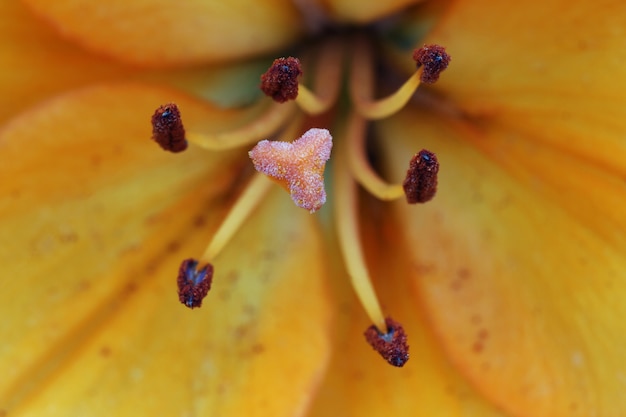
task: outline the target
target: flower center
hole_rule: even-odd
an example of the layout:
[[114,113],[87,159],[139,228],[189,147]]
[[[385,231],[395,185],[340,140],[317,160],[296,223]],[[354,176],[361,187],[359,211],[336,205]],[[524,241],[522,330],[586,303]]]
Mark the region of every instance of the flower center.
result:
[[[258,173],[253,176],[198,260],[188,259],[182,262],[177,281],[180,302],[191,308],[199,307],[210,288],[214,265],[219,254],[262,200],[274,181],[287,190],[296,205],[313,213],[321,208],[326,201],[323,175],[326,162],[331,156],[333,138],[328,130],[319,128],[311,129],[294,141],[309,116],[309,126],[314,116],[330,112],[338,101],[343,70],[345,39],[332,37],[322,45],[315,59],[313,90],[299,80],[305,70],[297,57],[278,58],[261,78],[261,90],[275,102],[264,101],[265,110],[259,118],[233,131],[210,135],[194,132],[185,132],[179,109],[172,103],[159,107],[152,118],[153,138],[164,149],[174,152],[185,150],[188,142],[201,148],[219,150],[246,146],[258,142],[248,153]],[[380,200],[393,200],[405,197],[409,204],[427,202],[435,196],[439,166],[435,154],[426,150],[418,151],[410,160],[406,178],[402,184],[390,184],[380,177],[366,157],[365,138],[368,121],[388,117],[405,106],[421,83],[433,83],[448,65],[450,58],[440,45],[428,45],[414,51],[413,56],[417,69],[395,93],[381,99],[375,99],[375,63],[371,44],[363,35],[350,38],[350,63],[347,68],[349,97],[352,105],[347,114],[344,133],[333,148],[334,173],[332,181],[335,191],[332,204],[339,245],[353,287],[373,325],[365,331],[366,340],[393,366],[403,366],[408,359],[406,336],[400,324],[383,314],[371,280],[360,241],[357,193],[358,184]],[[303,63],[312,62],[312,56],[303,56]],[[268,136],[278,140],[267,140]]]

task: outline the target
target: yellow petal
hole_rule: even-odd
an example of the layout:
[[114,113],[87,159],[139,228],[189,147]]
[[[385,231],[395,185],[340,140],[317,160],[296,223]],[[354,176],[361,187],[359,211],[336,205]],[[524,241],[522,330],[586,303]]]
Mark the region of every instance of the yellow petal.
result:
[[399,12],[413,4],[419,3],[424,0],[401,0],[379,1],[338,0],[322,0],[325,9],[333,18],[343,22],[362,23],[370,23],[377,20]]
[[403,225],[403,234],[413,262],[411,277],[418,303],[424,307],[435,332],[451,360],[484,395],[502,408],[520,416],[618,415],[625,408],[626,370],[622,347],[626,342],[625,305],[626,283],[622,278],[626,262],[626,220],[622,214],[626,205],[626,187],[622,179],[583,160],[559,153],[522,133],[493,123],[473,124],[408,111],[383,125],[384,136],[395,139],[388,148],[396,176],[404,175],[399,162],[423,147],[437,153],[440,164],[439,190],[433,201],[419,208],[397,203],[397,213]]
[[[398,226],[391,217],[386,203],[364,200],[362,206],[362,232],[369,267],[385,312],[402,324],[408,336],[410,360],[400,369],[391,366],[366,343],[363,333],[370,324],[346,279],[333,280],[340,308],[335,331],[333,355],[328,374],[309,415],[311,417],[344,416],[384,416],[407,417],[419,416],[438,417],[494,417],[503,415],[474,391],[450,364],[432,334],[423,314],[410,295],[412,291],[409,277],[412,267],[404,242],[398,236]],[[338,268],[337,275],[345,277],[346,272]]]
[[59,37],[56,32],[44,24],[19,2],[0,2],[0,11],[3,17],[0,23],[0,68],[0,88],[3,92],[4,105],[0,105],[0,124],[41,101],[58,94],[97,83],[134,79],[175,86],[226,106],[247,104],[260,94],[258,87],[258,76],[267,66],[267,62],[258,60],[241,65],[229,65],[161,71],[146,71],[95,55]]
[[437,85],[458,106],[467,113],[499,119],[528,133],[530,138],[538,140],[625,174],[626,166],[621,157],[626,151],[623,134],[626,130],[626,70],[623,63],[626,59],[626,49],[622,46],[626,24],[626,3],[618,0],[605,0],[598,2],[549,0],[540,2],[495,2],[488,0],[455,1],[426,41],[444,44],[452,56],[452,63]]
[[[216,110],[171,91],[129,86],[105,86],[62,97],[12,123],[0,133],[2,155],[0,221],[2,232],[0,258],[4,279],[0,300],[2,314],[0,358],[0,410],[9,415],[174,415],[198,413],[212,415],[291,415],[305,405],[328,357],[325,334],[328,324],[320,245],[309,216],[296,212],[281,192],[246,225],[247,229],[217,261],[214,287],[202,310],[189,311],[177,301],[175,278],[181,259],[199,254],[234,196],[225,193],[246,157],[241,152],[210,154],[192,148],[178,156],[161,151],[150,139],[149,119],[156,103],[176,100],[189,127],[205,123],[224,127],[238,118],[240,112]],[[273,395],[287,388],[269,376],[288,373],[289,395]],[[294,292],[307,293],[305,301],[291,296]],[[272,216],[292,221],[271,222]]]
[[0,109],[0,123],[41,100],[69,88],[75,88],[102,79],[110,79],[131,74],[132,70],[105,59],[89,55],[77,47],[60,40],[55,33],[37,19],[19,2],[0,2],[0,12],[3,17],[0,21],[0,85],[4,99]]
[[227,2],[195,0],[176,3],[165,0],[141,0],[130,3],[120,0],[113,0],[101,3],[88,3],[72,0],[52,2],[36,0],[25,0],[34,12],[49,22],[66,37],[91,50],[134,64],[158,66],[221,61],[261,54],[290,44],[303,32],[299,16],[292,2],[285,0],[273,0],[260,2],[245,0],[231,0]]

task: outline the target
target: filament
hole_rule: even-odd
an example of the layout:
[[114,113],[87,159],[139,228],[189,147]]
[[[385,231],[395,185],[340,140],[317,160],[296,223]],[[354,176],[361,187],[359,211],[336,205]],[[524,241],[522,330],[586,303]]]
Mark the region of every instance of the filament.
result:
[[300,83],[298,94],[296,101],[303,111],[311,115],[321,114],[329,109],[335,102],[337,98],[340,86],[342,65],[342,57],[344,46],[341,40],[335,38],[326,42],[321,48],[320,57],[315,69],[315,92],[311,91],[305,86]]
[[360,114],[353,112],[349,117],[347,131],[347,155],[348,163],[351,173],[359,184],[363,186],[366,190],[379,199],[386,201],[395,200],[405,196],[402,184],[390,184],[383,180],[372,168],[367,159],[365,147],[366,125],[367,121]]
[[358,112],[364,117],[371,120],[380,119],[387,117],[395,113],[404,107],[412,96],[421,83],[420,78],[423,71],[423,67],[417,70],[398,90],[387,97],[380,99],[373,99],[374,76],[373,59],[371,47],[364,38],[359,38],[355,40],[350,69],[350,81],[349,85],[351,98]]
[[362,305],[373,324],[378,328],[381,333],[387,333],[388,331],[385,320],[368,272],[360,242],[358,223],[356,184],[350,173],[347,163],[346,149],[341,143],[337,145],[335,171],[335,191],[334,204],[338,237],[340,247],[352,285]]
[[221,133],[209,134],[194,132],[188,132],[186,136],[188,141],[205,149],[214,151],[231,149],[251,144],[270,136],[277,131],[292,117],[296,110],[296,106],[290,102],[282,104],[272,102],[263,114],[249,123],[236,129]]

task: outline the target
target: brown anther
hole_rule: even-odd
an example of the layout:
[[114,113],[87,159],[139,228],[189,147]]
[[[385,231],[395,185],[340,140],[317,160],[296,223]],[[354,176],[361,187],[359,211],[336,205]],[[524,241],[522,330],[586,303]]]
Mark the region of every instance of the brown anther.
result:
[[161,106],[156,110],[151,119],[153,128],[152,139],[158,143],[163,149],[174,153],[181,152],[187,149],[188,144],[185,138],[185,133],[179,109],[175,103],[170,103]]
[[435,83],[438,79],[441,72],[447,68],[451,59],[450,55],[446,53],[445,48],[441,46],[433,44],[434,45],[425,45],[421,48],[414,50],[413,57],[417,64],[417,69],[424,65],[424,68],[420,78],[422,83]]
[[214,270],[212,264],[207,264],[199,270],[195,270],[199,262],[194,259],[186,259],[181,264],[178,275],[177,280],[179,301],[183,304],[192,309],[201,306],[203,300],[209,292],[211,286]]
[[261,89],[266,95],[271,97],[277,102],[282,103],[296,98],[298,94],[298,78],[302,75],[302,71],[300,62],[297,58],[291,57],[279,58],[274,61],[270,68],[261,76]]
[[437,177],[439,168],[439,164],[435,154],[427,150],[423,149],[419,153],[415,154],[411,160],[403,186],[408,204],[424,203],[432,199],[436,193],[437,187]]
[[388,317],[384,320],[388,329],[388,333],[381,333],[377,327],[373,325],[368,328],[364,334],[368,343],[390,364],[397,367],[402,367],[409,360],[409,347],[407,343],[407,337],[401,324]]

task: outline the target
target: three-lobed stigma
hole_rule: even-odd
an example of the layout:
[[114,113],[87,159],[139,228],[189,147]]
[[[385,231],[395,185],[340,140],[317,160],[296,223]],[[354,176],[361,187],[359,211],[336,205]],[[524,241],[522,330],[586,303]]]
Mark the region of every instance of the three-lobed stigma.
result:
[[330,157],[332,146],[332,137],[328,130],[314,128],[307,131],[298,139],[292,142],[272,141],[264,140],[259,143],[248,153],[256,170],[270,177],[278,182],[289,191],[292,199],[297,206],[306,209],[312,213],[320,209],[326,201],[326,195],[323,176],[326,163]]

